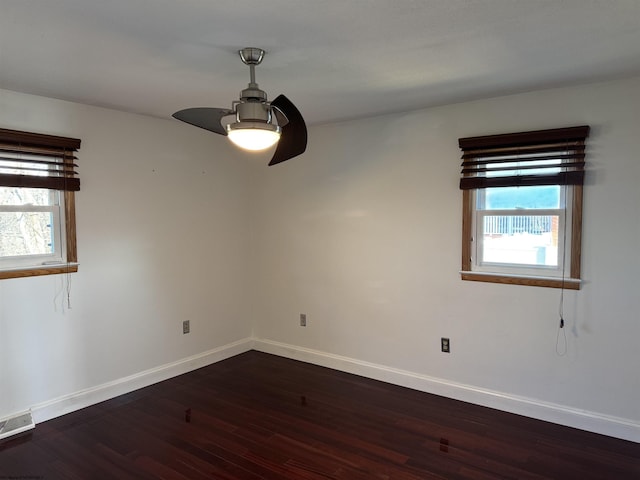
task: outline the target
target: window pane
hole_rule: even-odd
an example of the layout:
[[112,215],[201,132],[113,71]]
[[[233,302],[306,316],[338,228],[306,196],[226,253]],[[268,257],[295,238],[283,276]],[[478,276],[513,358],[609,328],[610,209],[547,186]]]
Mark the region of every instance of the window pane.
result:
[[[557,185],[549,186],[506,187],[494,188],[489,188],[482,190],[478,190],[479,196],[478,209],[490,210],[503,209],[555,209],[560,208],[561,187]],[[484,205],[482,205],[481,199],[481,195],[484,195]]]
[[558,266],[558,245],[559,215],[485,215],[483,219],[483,231],[481,258],[483,263],[511,264],[537,266]]
[[51,212],[0,212],[0,230],[2,234],[0,237],[0,257],[5,257],[29,255],[54,254],[54,245],[52,223],[53,225],[53,216]]
[[0,205],[30,205],[47,206],[57,204],[56,198],[58,194],[57,191],[41,188],[28,188],[6,187],[0,187]]

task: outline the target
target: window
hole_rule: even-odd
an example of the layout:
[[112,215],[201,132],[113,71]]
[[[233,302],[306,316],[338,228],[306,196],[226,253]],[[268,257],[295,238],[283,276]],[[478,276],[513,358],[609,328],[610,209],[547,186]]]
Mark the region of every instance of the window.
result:
[[585,140],[589,133],[589,126],[459,139],[459,145],[463,152],[462,174],[460,185],[463,195],[462,279],[478,281],[580,289],[580,267],[582,204],[582,190],[585,160]]
[[77,271],[76,237],[75,228],[75,199],[74,192],[79,190],[80,182],[77,176],[74,152],[80,147],[80,140],[69,138],[0,129],[0,279],[71,272]]

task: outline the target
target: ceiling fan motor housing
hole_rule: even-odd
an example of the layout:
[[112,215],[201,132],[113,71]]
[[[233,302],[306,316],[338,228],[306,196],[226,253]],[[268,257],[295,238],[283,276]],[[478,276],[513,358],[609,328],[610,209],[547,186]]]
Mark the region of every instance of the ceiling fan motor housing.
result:
[[270,108],[263,103],[253,101],[249,101],[238,104],[236,108],[238,121],[258,121],[271,122],[271,115]]

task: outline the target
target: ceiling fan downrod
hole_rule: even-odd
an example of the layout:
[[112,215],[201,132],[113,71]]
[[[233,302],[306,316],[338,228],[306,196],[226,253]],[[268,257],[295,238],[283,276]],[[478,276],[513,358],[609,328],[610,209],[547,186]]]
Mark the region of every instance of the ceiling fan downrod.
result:
[[255,67],[261,63],[266,52],[261,49],[253,47],[248,47],[237,51],[243,63],[250,67],[250,82],[246,88],[240,92],[240,100],[235,102],[233,106],[237,116],[237,122],[257,121],[262,122],[271,123],[271,111],[267,101],[267,93],[261,90],[255,80]]

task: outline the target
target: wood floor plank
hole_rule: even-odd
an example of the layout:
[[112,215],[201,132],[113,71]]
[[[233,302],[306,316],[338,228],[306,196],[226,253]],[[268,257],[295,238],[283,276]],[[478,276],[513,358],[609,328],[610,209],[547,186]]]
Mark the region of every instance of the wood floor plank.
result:
[[526,480],[567,479],[593,480],[602,479],[640,479],[640,444],[573,429],[400,387],[321,367],[253,351],[38,425],[32,432],[0,443],[0,478],[43,478],[47,480],[123,479],[312,480],[389,480],[462,479],[489,480],[515,478]]

